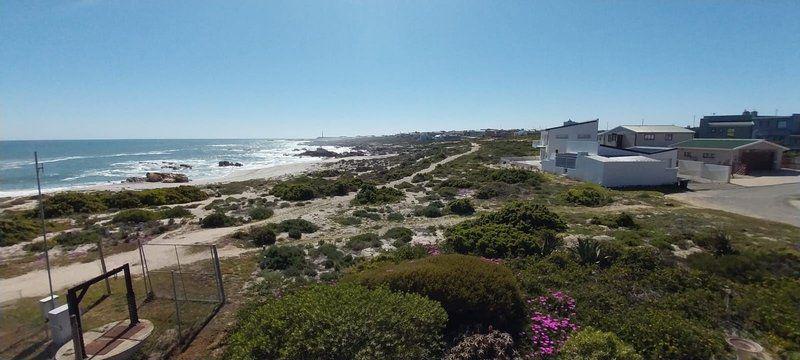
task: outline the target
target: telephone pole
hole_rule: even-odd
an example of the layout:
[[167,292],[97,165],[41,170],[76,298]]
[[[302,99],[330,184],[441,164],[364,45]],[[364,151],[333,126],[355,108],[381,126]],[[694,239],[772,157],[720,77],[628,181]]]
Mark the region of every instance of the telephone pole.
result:
[[38,163],[38,152],[34,152],[36,175],[38,194],[40,218],[41,224],[43,241],[47,272],[50,295],[50,303],[53,304],[53,295],[54,297],[49,256],[49,246],[47,242],[45,217],[42,193],[41,189],[40,172],[44,173],[44,167]]

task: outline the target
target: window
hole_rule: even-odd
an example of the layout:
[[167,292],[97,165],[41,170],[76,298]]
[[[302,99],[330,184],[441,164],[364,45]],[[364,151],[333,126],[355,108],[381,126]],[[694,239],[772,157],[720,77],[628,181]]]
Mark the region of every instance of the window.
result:
[[716,128],[711,128],[711,133],[716,133]]
[[683,153],[684,157],[689,157],[689,159],[692,155],[691,152],[686,151]]
[[556,137],[556,139],[568,139],[569,137],[569,135],[567,134],[557,134]]
[[655,140],[655,134],[644,134],[644,140]]
[[787,121],[785,120],[779,120],[777,123],[777,128],[782,129],[788,128],[787,127]]
[[591,139],[591,135],[589,134],[579,134],[577,138],[580,139]]
[[671,133],[669,133],[664,135],[664,140],[667,141],[672,141],[673,139],[673,134]]
[[711,159],[715,158],[715,154],[713,153],[703,153],[702,156],[705,159]]
[[618,135],[616,134],[611,134],[611,141],[616,142],[618,137]]
[[731,128],[728,128],[726,131],[726,136],[729,138],[734,138],[735,136],[735,129]]

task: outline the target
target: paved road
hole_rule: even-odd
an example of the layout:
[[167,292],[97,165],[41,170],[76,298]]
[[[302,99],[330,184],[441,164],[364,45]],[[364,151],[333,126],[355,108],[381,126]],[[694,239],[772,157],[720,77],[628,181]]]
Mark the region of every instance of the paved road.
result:
[[695,206],[721,210],[747,216],[780,222],[800,227],[800,183],[792,183],[778,185],[751,187],[746,187],[731,189],[698,191],[667,195],[669,197]]

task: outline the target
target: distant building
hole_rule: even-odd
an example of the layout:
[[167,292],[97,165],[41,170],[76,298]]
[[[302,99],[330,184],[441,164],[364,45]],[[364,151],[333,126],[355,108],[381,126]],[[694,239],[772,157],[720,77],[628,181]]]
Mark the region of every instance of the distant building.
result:
[[542,170],[580,180],[592,182],[607,187],[626,187],[672,185],[677,183],[676,150],[672,148],[662,148],[641,146],[628,149],[620,149],[613,147],[599,146],[597,134],[598,119],[585,122],[566,122],[562,126],[541,130],[541,139],[532,144],[540,149]]
[[788,116],[760,116],[757,111],[745,111],[740,115],[721,115],[705,116],[701,118],[698,133],[698,138],[721,138],[744,139],[763,139],[796,150],[800,149],[800,114],[795,114]]
[[730,166],[733,173],[748,174],[753,171],[767,171],[780,169],[783,152],[789,148],[760,139],[698,139],[690,140],[677,144],[679,160],[697,161],[710,164]]
[[694,131],[674,125],[623,125],[601,133],[598,136],[598,141],[601,145],[619,148],[629,148],[638,146],[653,147],[665,147],[694,138]]

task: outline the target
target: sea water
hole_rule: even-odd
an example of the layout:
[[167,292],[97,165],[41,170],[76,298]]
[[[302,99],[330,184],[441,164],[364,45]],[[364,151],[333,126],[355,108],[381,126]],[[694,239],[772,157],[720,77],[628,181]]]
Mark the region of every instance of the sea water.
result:
[[[0,196],[26,195],[36,193],[36,175],[34,163],[34,151],[38,151],[40,163],[44,166],[42,187],[49,191],[121,182],[130,177],[143,177],[146,172],[179,172],[188,175],[191,180],[205,180],[221,178],[237,170],[262,168],[285,164],[314,161],[319,159],[295,156],[303,151],[317,148],[302,140],[265,139],[261,140],[238,140],[220,139],[216,140],[186,139],[174,140],[153,139],[149,140],[57,140],[35,141],[0,141]],[[221,167],[217,164],[223,160],[242,163],[243,167]],[[190,165],[192,169],[184,168],[174,170],[166,167],[169,163]],[[326,147],[326,149],[340,152],[350,149]]]

